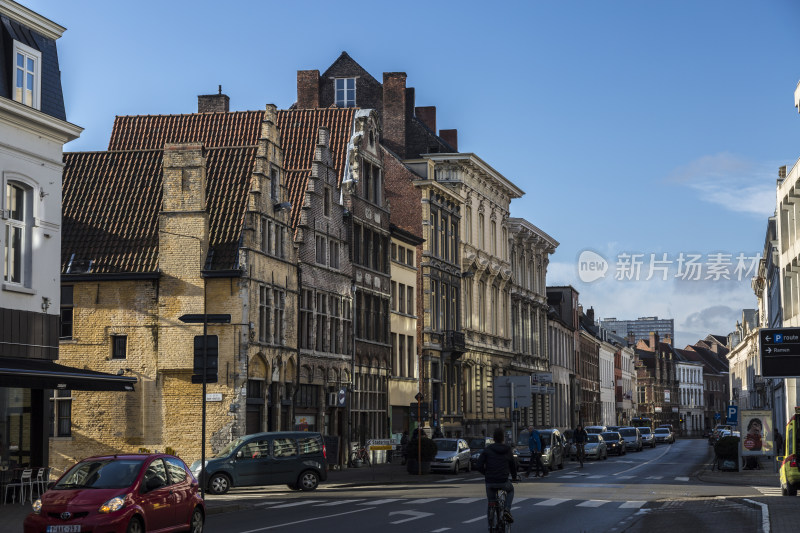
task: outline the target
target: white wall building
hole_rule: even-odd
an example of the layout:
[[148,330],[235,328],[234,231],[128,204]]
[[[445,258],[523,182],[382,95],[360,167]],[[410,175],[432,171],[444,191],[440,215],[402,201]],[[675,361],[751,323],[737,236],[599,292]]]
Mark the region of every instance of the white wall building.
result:
[[681,429],[685,435],[693,436],[701,434],[703,429],[704,402],[703,397],[703,366],[700,362],[686,361],[679,361],[676,366],[679,388],[679,401],[680,417],[683,421]]
[[603,425],[617,425],[615,390],[614,367],[615,354],[617,349],[612,343],[605,341],[601,341],[599,349],[599,368],[600,386],[601,414],[602,419],[599,422]]

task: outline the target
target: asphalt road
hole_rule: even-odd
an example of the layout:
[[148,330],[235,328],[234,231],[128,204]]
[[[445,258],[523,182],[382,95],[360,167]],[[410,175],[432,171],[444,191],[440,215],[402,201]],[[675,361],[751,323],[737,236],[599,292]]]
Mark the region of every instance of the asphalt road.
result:
[[[679,440],[675,443],[598,461],[587,462],[582,469],[576,462],[567,462],[564,469],[552,472],[546,479],[525,479],[516,485],[513,511],[516,531],[599,532],[637,531],[685,531],[685,527],[703,524],[702,531],[758,531],[759,514],[719,497],[743,498],[762,496],[754,487],[711,485],[692,482],[692,474],[708,461],[710,449],[705,440]],[[299,493],[276,487],[243,492],[253,508],[247,510],[208,516],[206,527],[207,532],[252,533],[265,531],[304,532],[314,529],[329,532],[420,532],[441,533],[448,531],[466,533],[486,530],[486,503],[482,475],[472,472],[426,484],[350,487],[327,484],[310,493]]]

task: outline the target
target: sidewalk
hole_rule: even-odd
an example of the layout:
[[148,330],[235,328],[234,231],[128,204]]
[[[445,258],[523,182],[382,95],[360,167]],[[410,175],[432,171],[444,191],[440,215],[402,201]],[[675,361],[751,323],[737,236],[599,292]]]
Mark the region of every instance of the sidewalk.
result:
[[[763,469],[757,470],[727,471],[711,470],[712,465],[708,464],[705,468],[696,473],[696,478],[703,483],[763,487],[780,487],[779,474],[773,471],[771,460],[768,459],[762,462]],[[766,505],[768,509],[770,529],[771,533],[783,533],[797,530],[797,511],[800,506],[797,497],[765,497],[758,498],[758,501]],[[755,504],[750,504],[757,508],[761,507]]]

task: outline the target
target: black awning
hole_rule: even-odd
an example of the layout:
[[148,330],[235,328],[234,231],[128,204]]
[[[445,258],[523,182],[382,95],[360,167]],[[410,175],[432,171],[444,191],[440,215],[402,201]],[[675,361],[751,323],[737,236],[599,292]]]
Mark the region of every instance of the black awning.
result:
[[138,378],[113,375],[96,371],[69,367],[48,360],[11,358],[0,357],[0,386],[5,387],[40,389],[56,389],[98,391],[133,391]]

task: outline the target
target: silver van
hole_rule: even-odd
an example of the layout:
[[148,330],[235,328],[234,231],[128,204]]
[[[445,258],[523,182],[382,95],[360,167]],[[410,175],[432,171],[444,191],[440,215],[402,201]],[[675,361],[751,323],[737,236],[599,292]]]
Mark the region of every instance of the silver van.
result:
[[[207,490],[212,494],[226,494],[231,487],[286,484],[293,490],[311,491],[317,487],[319,482],[327,479],[326,450],[322,436],[315,432],[268,432],[243,436],[233,441],[226,446],[215,456],[206,461]],[[191,470],[199,480],[201,467],[199,460],[191,464]]]

